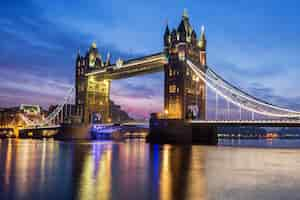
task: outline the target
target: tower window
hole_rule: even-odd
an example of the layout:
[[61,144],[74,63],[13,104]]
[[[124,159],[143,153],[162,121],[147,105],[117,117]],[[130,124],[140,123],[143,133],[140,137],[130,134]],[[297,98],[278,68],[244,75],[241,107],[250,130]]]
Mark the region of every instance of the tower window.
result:
[[174,85],[169,85],[169,93],[176,93],[176,85],[172,84]]
[[186,70],[186,75],[189,76],[190,74],[189,69]]
[[180,51],[178,55],[179,56],[179,60],[184,61],[185,59],[185,52],[184,51]]
[[172,77],[173,73],[172,75],[172,69],[170,69],[169,72],[169,77]]

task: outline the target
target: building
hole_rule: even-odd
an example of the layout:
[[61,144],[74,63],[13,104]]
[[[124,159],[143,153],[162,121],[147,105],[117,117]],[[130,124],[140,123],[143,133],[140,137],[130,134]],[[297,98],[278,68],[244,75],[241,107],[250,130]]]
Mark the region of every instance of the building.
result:
[[[89,88],[87,88],[87,84],[85,76],[85,73],[89,72],[96,69],[107,68],[110,64],[110,54],[108,53],[105,61],[103,61],[102,57],[98,50],[97,46],[94,41],[91,46],[84,56],[81,56],[79,51],[76,60],[76,79],[75,77],[76,82],[75,89],[76,87],[75,96],[76,114],[82,117],[82,122],[84,117],[89,119],[90,122],[92,118],[89,113],[88,109],[98,110],[100,114],[101,113],[106,113],[106,116],[100,116],[103,118],[108,119],[110,115],[109,112],[110,111],[109,104],[109,97],[110,81],[108,80],[99,83],[91,84],[94,80],[90,80]],[[85,107],[87,100],[92,107]],[[101,104],[96,103],[101,101]]]
[[1,108],[0,111],[0,127],[3,128],[12,128],[14,123],[15,124],[16,124],[18,111],[19,110],[18,107],[14,107],[10,108]]
[[175,29],[170,30],[168,26],[166,27],[164,35],[164,49],[169,61],[165,66],[165,103],[164,108],[168,118],[179,119],[190,118],[205,119],[206,113],[206,107],[205,103],[206,95],[206,84],[198,78],[187,66],[185,59],[189,58],[193,63],[197,64],[204,73],[206,72],[206,39],[204,27],[202,27],[201,34],[198,40],[196,32],[191,26],[187,12],[185,11],[180,22],[179,26]]
[[111,116],[110,117],[112,122],[117,123],[119,123],[131,121],[133,120],[128,114],[128,113],[122,110],[120,105],[116,105],[113,101],[110,101],[110,112]]
[[24,128],[35,123],[39,123],[40,121],[44,120],[46,113],[39,105],[29,105],[21,104],[21,105],[17,107],[3,108],[0,109],[0,127],[1,129],[5,129],[9,128],[14,130],[14,134],[17,135],[20,128]]

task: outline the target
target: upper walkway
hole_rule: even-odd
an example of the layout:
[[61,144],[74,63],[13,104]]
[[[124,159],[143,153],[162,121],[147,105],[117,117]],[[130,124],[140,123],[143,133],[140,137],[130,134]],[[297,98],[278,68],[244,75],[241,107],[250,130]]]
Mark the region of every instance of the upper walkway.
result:
[[161,53],[158,53],[125,61],[118,60],[116,63],[109,66],[105,68],[96,69],[88,73],[86,73],[86,76],[98,76],[102,77],[106,79],[119,79],[149,73],[155,72],[162,71],[164,66],[168,61],[164,53],[160,52]]

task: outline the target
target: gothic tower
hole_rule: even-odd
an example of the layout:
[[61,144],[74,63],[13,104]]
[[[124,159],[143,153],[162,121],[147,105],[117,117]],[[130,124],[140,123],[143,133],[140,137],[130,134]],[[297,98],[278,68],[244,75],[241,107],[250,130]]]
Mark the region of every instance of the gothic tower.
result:
[[206,39],[203,27],[199,40],[197,40],[197,34],[190,24],[188,15],[185,10],[181,20],[181,21],[177,29],[174,29],[170,32],[168,25],[167,26],[164,35],[164,51],[168,58],[168,64],[164,65],[165,77],[165,103],[164,107],[166,116],[171,119],[205,119],[206,113],[206,84],[198,78],[190,69],[186,63],[186,59],[190,60],[200,68],[204,72],[206,72]]
[[76,96],[75,100],[76,108],[76,114],[81,117],[81,122],[86,123],[92,123],[93,121],[97,121],[103,123],[109,121],[110,117],[110,106],[109,102],[110,84],[110,80],[100,79],[98,81],[98,78],[93,76],[86,77],[85,74],[94,70],[99,69],[106,67],[110,64],[110,55],[107,56],[105,64],[102,59],[101,54],[99,54],[97,46],[94,41],[91,46],[88,50],[85,56],[82,56],[78,53],[76,61],[76,81],[75,85],[76,91]]

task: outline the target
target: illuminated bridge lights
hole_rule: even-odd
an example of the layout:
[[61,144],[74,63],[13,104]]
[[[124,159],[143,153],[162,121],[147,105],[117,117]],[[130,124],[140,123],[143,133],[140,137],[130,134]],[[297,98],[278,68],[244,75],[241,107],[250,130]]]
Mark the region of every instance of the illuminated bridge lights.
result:
[[62,111],[64,107],[64,105],[68,104],[68,102],[72,101],[72,99],[74,95],[75,90],[73,87],[69,89],[69,90],[64,98],[63,102],[57,106],[55,110],[48,115],[46,119],[45,117],[42,121],[36,121],[38,122],[32,121],[22,114],[20,114],[20,116],[24,122],[25,122],[27,127],[30,128],[41,129],[49,127],[50,128],[57,127],[56,125],[52,125],[52,123],[55,119]]
[[118,59],[117,63],[113,65],[107,67],[106,69],[96,70],[85,75],[89,77],[95,75],[105,75],[114,78],[112,79],[116,79],[120,76],[125,74],[128,75],[136,73],[140,73],[150,71],[163,70],[163,67],[168,61],[164,53],[159,53],[148,56],[142,57],[143,58],[134,59],[127,61],[123,61],[120,59]]
[[277,123],[284,124],[282,123],[293,124],[300,124],[300,120],[189,120],[188,123],[202,123],[209,124],[222,123],[235,124],[233,123],[240,124],[244,123],[255,124],[262,124]]
[[[207,68],[206,72],[201,71],[197,66],[193,64],[190,60],[186,59],[186,61],[191,70],[197,75],[194,79],[196,81],[202,81],[210,88],[229,102],[237,106],[253,113],[257,113],[266,116],[284,118],[289,118],[291,119],[271,120],[237,120],[197,121],[197,123],[251,123],[255,124],[260,123],[275,123],[300,124],[300,112],[276,106],[263,101],[256,98],[240,90],[224,80],[211,69]],[[121,67],[110,73],[121,75],[123,73],[133,73],[141,71],[147,71],[155,63],[159,64],[160,67],[167,63],[167,59],[164,53],[160,53],[146,57],[124,62]],[[52,123],[62,110],[64,106],[70,101],[71,101],[74,94],[75,89],[71,88],[64,99],[62,103],[58,105],[54,111],[41,121],[34,121],[30,120],[24,115],[20,114],[21,119],[23,120],[28,128],[41,128],[52,127]],[[87,74],[86,75],[91,82],[96,81],[94,76],[104,73],[109,73],[105,70],[98,70]],[[97,132],[105,129],[109,131],[116,131],[116,128],[108,129],[96,125],[92,128]],[[103,84],[109,84],[110,79],[104,79]],[[166,109],[163,115],[167,117],[170,113]]]
[[239,90],[222,79],[216,74],[211,71],[208,67],[207,74],[203,72],[195,65],[189,60],[186,61],[189,66],[197,75],[200,79],[206,83],[206,85],[219,95],[229,102],[237,106],[253,113],[257,113],[265,116],[291,118],[300,117],[300,112],[295,111],[275,106],[259,100],[249,95],[244,92]]

